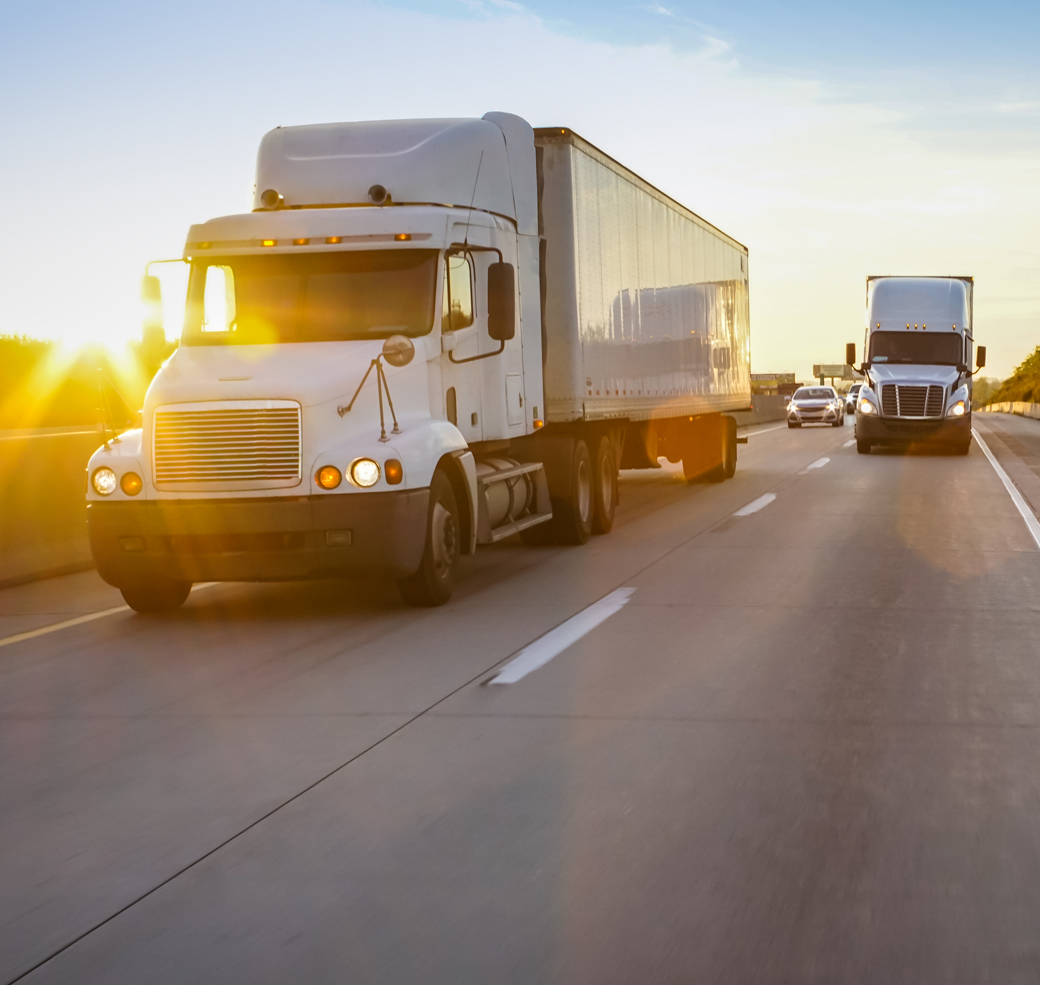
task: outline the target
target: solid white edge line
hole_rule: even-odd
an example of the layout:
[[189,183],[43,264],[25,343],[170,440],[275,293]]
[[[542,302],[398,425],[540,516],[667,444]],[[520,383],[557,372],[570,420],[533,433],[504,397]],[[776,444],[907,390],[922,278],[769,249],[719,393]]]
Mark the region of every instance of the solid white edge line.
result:
[[772,427],[766,428],[756,431],[750,431],[744,436],[749,437],[767,433],[787,427],[786,423]]
[[823,457],[816,460],[806,467],[805,471],[821,468],[830,462],[830,457]]
[[627,603],[636,588],[620,588],[610,593],[573,616],[523,648],[487,683],[504,685],[514,683],[543,666],[556,656],[621,609]]
[[766,493],[747,504],[732,515],[741,517],[750,515],[766,507],[776,499],[776,494],[772,493]]
[[[122,605],[76,617],[30,631],[14,635],[0,640],[0,647],[2,647],[35,638],[122,612],[131,611],[129,606]],[[219,583],[213,582],[193,584],[192,591],[210,587]]]
[[977,442],[1004,485],[1025,523],[1036,545],[1040,550],[1040,524],[1020,492],[1003,469],[974,426],[971,431]]

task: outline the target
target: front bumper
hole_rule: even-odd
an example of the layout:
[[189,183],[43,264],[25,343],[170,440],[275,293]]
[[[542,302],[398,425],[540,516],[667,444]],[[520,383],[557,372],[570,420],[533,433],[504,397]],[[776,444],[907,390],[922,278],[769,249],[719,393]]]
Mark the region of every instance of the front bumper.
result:
[[840,411],[836,409],[826,408],[818,410],[790,410],[788,413],[788,421],[792,423],[800,423],[804,424],[817,423],[832,423],[838,420]]
[[856,418],[856,437],[877,444],[909,444],[918,442],[957,445],[970,441],[971,429],[971,413],[959,418],[948,418],[932,420],[918,420],[880,417],[876,415],[865,415],[857,411]]
[[91,550],[103,580],[117,587],[153,574],[188,581],[270,581],[323,578],[366,574],[394,578],[407,577],[419,568],[426,535],[429,489],[310,497],[222,500],[170,500],[88,504],[87,517]]

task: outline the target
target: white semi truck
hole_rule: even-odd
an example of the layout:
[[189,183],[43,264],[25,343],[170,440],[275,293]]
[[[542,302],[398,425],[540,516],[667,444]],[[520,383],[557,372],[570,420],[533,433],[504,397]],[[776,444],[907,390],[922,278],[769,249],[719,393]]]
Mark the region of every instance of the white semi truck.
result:
[[[735,411],[751,405],[747,249],[567,129],[535,129],[517,116],[491,112],[483,118],[351,123],[277,128],[263,137],[258,155],[254,210],[191,226],[182,258],[189,266],[186,312],[179,348],[159,370],[145,398],[142,427],[102,446],[89,461],[87,503],[90,541],[100,574],[139,612],[179,607],[194,581],[278,580],[367,575],[395,578],[409,603],[439,605],[451,595],[458,557],[518,532],[527,543],[581,543],[613,526],[619,468],[659,468],[659,456],[681,464],[688,479],[731,477],[736,465]],[[145,277],[145,297],[161,304],[157,280]]]
[[[869,276],[867,282],[864,361],[860,369],[865,378],[856,401],[856,451],[868,454],[874,445],[896,445],[923,442],[941,444],[960,454],[968,454],[971,441],[971,411],[973,328],[973,278],[964,277]],[[847,344],[846,363],[856,365],[856,346]],[[986,349],[978,346],[976,371],[985,365]]]

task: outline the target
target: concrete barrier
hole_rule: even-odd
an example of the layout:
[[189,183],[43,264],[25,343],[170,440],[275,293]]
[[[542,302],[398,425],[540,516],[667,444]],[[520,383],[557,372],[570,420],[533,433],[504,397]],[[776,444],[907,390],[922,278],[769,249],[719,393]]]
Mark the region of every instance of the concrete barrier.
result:
[[1016,402],[1004,401],[990,404],[978,409],[983,412],[991,412],[1008,413],[1040,420],[1040,403],[1014,401]]
[[86,465],[90,455],[102,443],[103,437],[98,429],[83,426],[76,428],[50,428],[27,431],[0,431],[0,588],[58,574],[87,569],[93,566],[87,539],[85,516]]
[[752,400],[752,411],[734,413],[730,415],[736,419],[738,426],[746,426],[782,420],[786,420],[787,397],[772,395],[753,395]]

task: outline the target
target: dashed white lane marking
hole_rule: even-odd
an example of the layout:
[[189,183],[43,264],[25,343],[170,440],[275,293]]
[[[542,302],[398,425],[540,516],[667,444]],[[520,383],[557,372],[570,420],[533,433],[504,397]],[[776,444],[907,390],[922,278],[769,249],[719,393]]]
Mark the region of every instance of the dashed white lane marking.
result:
[[627,603],[636,588],[620,588],[610,593],[525,647],[490,680],[487,684],[509,684],[514,683],[541,667],[618,611]]
[[[76,617],[30,631],[14,635],[0,640],[0,647],[17,643],[52,633],[61,630],[79,625],[122,612],[130,611],[130,606],[122,605]],[[192,591],[196,591],[217,584],[216,582],[194,584]]]
[[776,494],[770,493],[766,493],[744,506],[733,514],[735,516],[748,516],[766,507],[776,499]]
[[851,447],[856,444],[856,439],[854,438],[845,442],[842,446],[843,448],[847,448]]
[[803,475],[814,469],[818,469],[823,467],[830,462],[830,457],[823,457],[808,465],[806,468],[799,473]]
[[972,434],[1002,482],[1023,519],[1036,545],[1040,549],[1040,524],[1017,488],[998,462],[978,432],[972,427]]

